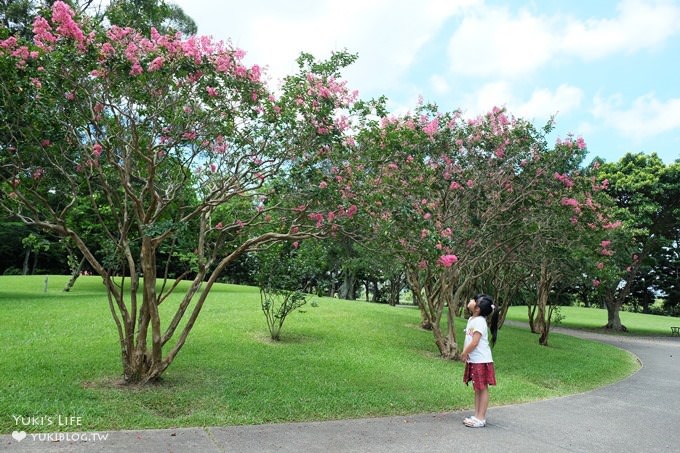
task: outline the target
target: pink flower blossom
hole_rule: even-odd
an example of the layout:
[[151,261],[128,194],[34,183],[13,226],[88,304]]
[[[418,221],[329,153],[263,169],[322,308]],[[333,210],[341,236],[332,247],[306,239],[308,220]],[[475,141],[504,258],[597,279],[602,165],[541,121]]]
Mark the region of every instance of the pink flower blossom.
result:
[[608,223],[603,225],[603,228],[606,229],[615,229],[621,227],[622,223],[620,220],[616,220],[618,221]]
[[130,75],[135,76],[136,76],[143,73],[143,70],[140,64],[138,63],[134,63],[129,73]]
[[148,71],[151,72],[156,71],[161,69],[165,61],[163,57],[162,56],[158,56],[150,63],[148,67]]
[[592,286],[596,288],[600,286],[601,282],[597,279],[593,279],[592,282]]
[[324,221],[324,217],[323,214],[319,213],[309,213],[308,216],[310,220],[316,221],[316,227],[318,228],[322,226]]
[[218,231],[219,230],[223,229],[223,225],[222,222],[220,222],[215,225],[215,227]]
[[[17,38],[12,36],[4,40],[0,40],[0,48],[7,49],[11,49],[15,47],[17,43]],[[41,19],[47,24],[47,28],[49,25],[45,19],[41,17],[35,20]],[[35,30],[35,21],[34,24],[34,34],[38,34]]]
[[575,208],[579,208],[580,204],[576,199],[570,198],[562,198],[560,202],[562,206],[571,206]]
[[213,87],[210,86],[206,88],[206,90],[209,96],[213,97],[217,97],[218,95],[218,94],[217,90]]
[[82,31],[78,25],[73,19],[74,12],[67,4],[61,1],[56,1],[52,7],[52,20],[59,25],[57,28],[58,33],[67,38],[71,38],[78,42],[82,42],[86,39]]
[[321,181],[319,185],[320,190],[321,189],[325,189],[328,185],[326,181]]
[[259,82],[260,81],[261,73],[261,68],[257,65],[253,65],[250,70],[250,77],[251,81],[255,82]]
[[96,157],[100,157],[102,153],[103,148],[101,144],[97,143],[93,145],[92,152]]
[[429,122],[424,126],[423,125],[423,130],[428,137],[433,138],[433,136],[437,133],[439,126],[438,119],[435,118]]
[[567,175],[565,174],[561,174],[557,172],[555,172],[553,176],[554,178],[555,179],[563,183],[564,187],[571,188],[574,184],[573,180]]
[[604,263],[600,262],[597,263],[597,268],[601,270],[602,269],[604,269],[605,265],[604,267]]
[[577,146],[579,150],[582,150],[586,148],[586,144],[584,139],[582,138],[584,137],[578,137],[576,141]]
[[452,266],[452,265],[458,261],[458,259],[456,255],[444,255],[439,258],[438,263],[442,265],[447,268]]

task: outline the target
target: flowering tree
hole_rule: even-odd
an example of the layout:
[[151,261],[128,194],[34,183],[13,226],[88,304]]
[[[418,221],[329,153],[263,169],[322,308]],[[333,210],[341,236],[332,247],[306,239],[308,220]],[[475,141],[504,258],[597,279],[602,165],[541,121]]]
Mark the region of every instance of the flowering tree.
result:
[[613,201],[604,191],[607,183],[602,184],[595,178],[585,176],[579,166],[585,154],[585,142],[568,137],[565,141],[559,140],[550,152],[554,172],[544,174],[544,189],[541,202],[537,208],[526,213],[525,221],[535,233],[522,249],[521,259],[516,263],[535,277],[535,303],[529,303],[529,317],[532,330],[539,335],[539,343],[547,346],[553,308],[549,301],[556,299],[560,293],[575,285],[599,285],[599,281],[590,279],[599,271],[615,252],[610,239],[612,234],[621,226],[621,222],[612,220],[616,214],[613,210]]
[[[381,121],[368,124],[357,141],[363,160],[353,175],[363,180],[355,185],[355,192],[366,189],[361,198],[366,202],[365,208],[372,216],[379,241],[389,238],[389,246],[406,268],[408,281],[422,312],[424,326],[432,328],[436,343],[443,357],[456,358],[458,354],[454,321],[462,302],[475,291],[481,291],[477,284],[482,276],[494,273],[510,254],[515,253],[530,237],[522,230],[522,211],[535,208],[542,195],[545,174],[551,162],[546,156],[546,146],[542,131],[537,131],[529,122],[507,116],[503,110],[497,109],[473,120],[465,120],[459,112],[441,113],[433,105],[420,105],[416,112],[399,118],[384,116]],[[444,315],[447,322],[446,331],[442,330]]]
[[[565,260],[563,250],[574,248],[580,235],[575,229],[573,209],[576,195],[594,208],[594,203],[565,172],[577,167],[585,151],[583,139],[571,139],[549,148],[544,136],[553,128],[551,123],[539,131],[529,122],[507,115],[505,111],[497,108],[478,118],[465,120],[459,112],[441,113],[432,105],[421,105],[415,112],[401,117],[383,116],[381,120],[367,123],[357,139],[361,160],[353,169],[354,190],[373,220],[376,240],[395,255],[406,268],[408,281],[422,314],[424,326],[432,329],[441,356],[454,359],[459,356],[454,323],[466,300],[475,292],[488,292],[507,295],[514,292],[511,281],[519,275],[534,276],[544,308],[549,292],[560,275],[548,260],[558,262]],[[547,345],[546,312],[540,311],[540,327]],[[568,243],[560,241],[568,237],[574,239]],[[533,270],[534,263],[540,263],[537,271]]]
[[[48,17],[38,17],[33,24],[34,40],[29,43],[0,32],[0,70],[4,78],[0,94],[0,172],[0,206],[24,222],[58,234],[72,241],[106,285],[111,312],[118,330],[124,378],[128,383],[157,380],[182,348],[213,285],[223,269],[243,253],[274,241],[295,241],[327,234],[340,219],[354,215],[356,207],[342,204],[342,198],[333,194],[340,184],[329,173],[334,145],[343,135],[336,111],[349,107],[356,97],[338,79],[338,70],[355,59],[343,52],[319,63],[307,54],[299,58],[300,72],[288,78],[277,95],[267,89],[259,66],[246,67],[242,62],[244,51],[207,38],[160,34],[153,28],[148,38],[127,27],[100,28],[85,17],[79,20],[65,3],[57,1]],[[107,252],[99,255],[84,239],[88,234],[70,213],[85,201],[109,243]],[[161,319],[160,309],[183,278],[192,278],[190,287],[175,306],[169,319]],[[167,262],[184,263],[185,272],[169,280]]]

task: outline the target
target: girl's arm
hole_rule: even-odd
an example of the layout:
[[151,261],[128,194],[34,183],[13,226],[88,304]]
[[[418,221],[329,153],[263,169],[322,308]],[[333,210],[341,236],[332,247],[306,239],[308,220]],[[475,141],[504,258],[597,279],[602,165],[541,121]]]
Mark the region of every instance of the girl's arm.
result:
[[476,348],[480,341],[482,336],[482,332],[474,331],[471,342],[465,347],[461,354],[461,358],[463,361],[467,361],[471,352]]

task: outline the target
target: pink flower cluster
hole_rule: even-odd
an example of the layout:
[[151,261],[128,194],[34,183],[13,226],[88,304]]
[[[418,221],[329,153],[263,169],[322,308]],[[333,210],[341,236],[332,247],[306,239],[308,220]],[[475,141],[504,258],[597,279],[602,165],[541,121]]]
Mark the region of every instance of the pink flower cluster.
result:
[[61,1],[56,1],[52,7],[52,19],[58,26],[56,31],[62,36],[66,38],[71,38],[80,43],[84,43],[85,39],[84,34],[77,23],[73,20],[74,12],[67,4]]
[[564,187],[571,188],[574,184],[573,180],[567,175],[565,174],[561,174],[557,172],[556,171],[553,175],[554,179],[555,179],[563,183]]
[[603,240],[600,245],[601,247],[600,254],[604,256],[610,256],[614,255],[614,251],[613,251],[607,248],[611,245],[611,241],[607,240]]
[[458,261],[458,257],[455,255],[448,254],[450,255],[443,255],[439,257],[438,263],[443,266],[448,268],[449,267],[450,267]]
[[571,206],[577,214],[581,212],[581,209],[580,204],[577,199],[571,198],[562,198],[560,202],[561,206]]
[[571,148],[575,146],[580,150],[586,149],[586,144],[584,139],[579,136],[574,140],[572,136],[568,136],[563,142],[559,137],[556,141],[557,145],[563,145]]
[[430,121],[425,123],[423,126],[423,132],[431,139],[433,139],[435,134],[438,132],[439,128],[439,123],[437,118],[435,118]]

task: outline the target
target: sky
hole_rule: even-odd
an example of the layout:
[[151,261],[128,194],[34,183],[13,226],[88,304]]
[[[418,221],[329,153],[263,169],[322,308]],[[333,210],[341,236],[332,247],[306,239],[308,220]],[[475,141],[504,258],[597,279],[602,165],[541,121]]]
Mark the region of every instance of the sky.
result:
[[341,49],[358,54],[358,60],[342,73],[349,87],[357,89],[362,100],[386,95],[390,112],[397,114],[412,111],[420,99],[437,104],[442,111],[462,110],[470,118],[490,111],[494,106],[505,107],[509,113],[542,127],[554,116],[556,128],[549,137],[551,141],[571,135],[585,138],[589,151],[585,165],[597,156],[613,163],[629,152],[656,153],[667,165],[680,158],[680,0],[274,0],[170,0],[196,21],[199,34],[230,42],[247,52],[245,62],[265,67],[273,87],[283,76],[297,72],[295,60],[302,51],[323,59]]

